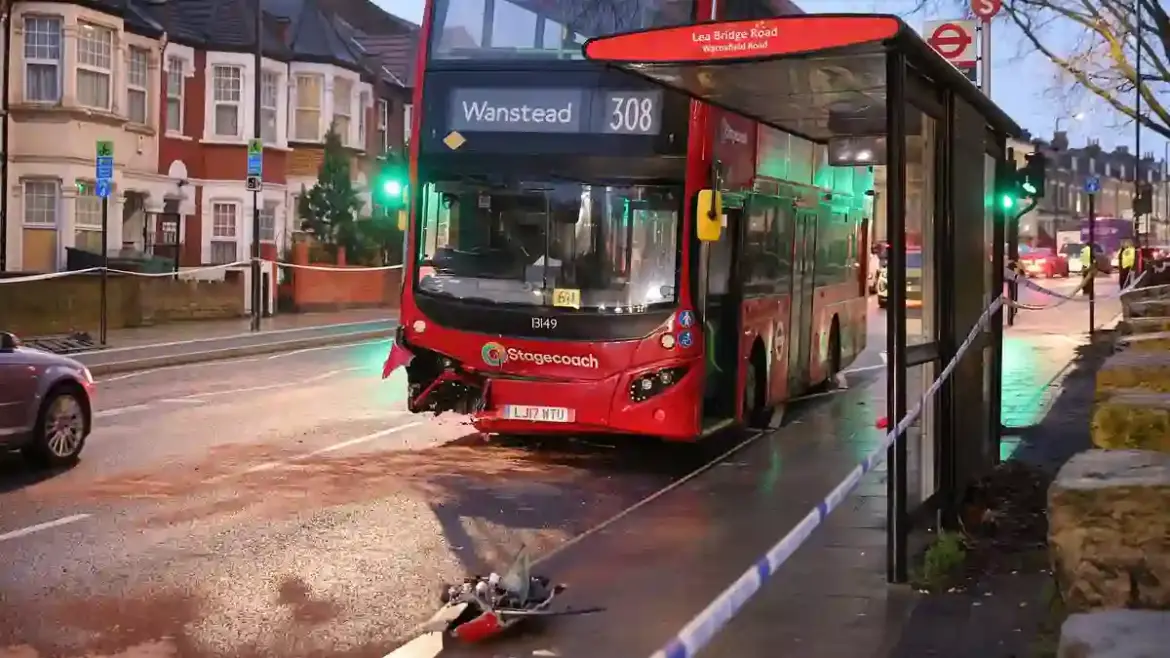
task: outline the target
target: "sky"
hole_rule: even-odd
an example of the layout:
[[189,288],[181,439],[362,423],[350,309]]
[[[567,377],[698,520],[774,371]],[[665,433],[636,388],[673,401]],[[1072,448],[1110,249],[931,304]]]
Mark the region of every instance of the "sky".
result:
[[[1132,123],[1120,117],[1103,102],[1089,95],[1072,99],[1068,93],[1069,83],[1061,79],[1055,67],[1040,54],[1033,51],[1015,26],[1002,17],[992,27],[992,98],[1035,137],[1049,138],[1057,126],[1068,131],[1072,146],[1082,146],[1088,138],[1096,138],[1106,150],[1121,145],[1134,146],[1134,128]],[[946,15],[907,15],[917,4],[912,0],[795,0],[800,7],[810,13],[852,12],[857,13],[877,12],[899,14],[914,28],[921,30],[925,20],[962,19],[960,10]],[[379,6],[396,15],[418,23],[422,18],[424,0],[374,0]],[[1154,152],[1160,160],[1166,143],[1146,129],[1143,134],[1142,150]],[[1061,37],[1076,38],[1074,33]]]

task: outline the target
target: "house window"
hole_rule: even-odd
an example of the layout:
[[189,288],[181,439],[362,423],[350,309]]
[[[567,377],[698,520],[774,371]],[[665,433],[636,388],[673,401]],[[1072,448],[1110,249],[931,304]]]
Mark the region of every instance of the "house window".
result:
[[113,32],[109,29],[80,22],[77,46],[77,101],[83,106],[105,110],[112,109],[111,102]]
[[59,197],[59,186],[56,181],[40,180],[42,181],[31,180],[23,182],[24,216],[23,222],[26,226],[39,227],[55,227],[57,223],[57,216]]
[[212,204],[212,228],[210,256],[211,264],[216,265],[228,264],[235,262],[238,256],[238,249],[237,244],[239,207],[237,203],[217,202]]
[[75,200],[75,211],[74,215],[75,231],[75,248],[92,253],[101,254],[105,250],[102,241],[102,205],[101,198],[96,195],[95,183],[91,181],[78,184],[78,193]]
[[141,48],[131,47],[129,51],[127,74],[127,91],[128,117],[132,122],[140,124],[148,124],[148,96],[149,74],[149,51]]
[[182,58],[172,56],[168,58],[166,83],[167,105],[166,130],[169,132],[182,134],[183,130],[184,67],[185,63]]
[[280,77],[278,73],[271,71],[263,71],[261,81],[261,135],[264,143],[277,144],[277,117],[279,93],[279,83]]
[[389,110],[388,101],[384,99],[379,99],[377,105],[377,140],[376,145],[379,155],[384,154],[388,149],[388,124]]
[[350,132],[352,113],[352,92],[353,86],[351,81],[340,78],[334,78],[333,91],[333,128],[338,134],[343,144],[351,143]]
[[321,140],[320,127],[322,96],[322,75],[297,75],[296,80],[297,101],[295,110],[294,131],[294,138],[298,140],[317,141]]
[[404,125],[403,130],[403,143],[407,145],[410,141],[412,132],[412,112],[413,106],[409,104],[403,106]]
[[267,242],[271,243],[275,242],[276,224],[276,213],[277,203],[273,201],[265,201],[260,214],[260,224],[259,237],[262,242]]
[[242,82],[242,73],[239,67],[231,66],[215,65],[213,71],[214,132],[216,136],[227,137],[238,137],[240,133],[240,123],[239,119]]
[[368,148],[367,135],[367,115],[369,103],[369,93],[364,91],[359,95],[358,118],[358,144],[363,150]]
[[60,89],[62,29],[62,20],[58,17],[24,15],[24,24],[25,100],[32,102],[59,102],[61,98]]

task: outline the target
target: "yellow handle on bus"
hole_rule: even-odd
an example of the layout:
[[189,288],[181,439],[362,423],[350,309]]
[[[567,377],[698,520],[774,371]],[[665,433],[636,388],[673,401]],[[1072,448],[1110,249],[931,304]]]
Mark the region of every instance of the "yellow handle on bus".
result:
[[721,193],[711,189],[699,190],[697,201],[696,222],[696,235],[699,240],[705,242],[712,242],[720,240],[722,229],[722,210]]
[[407,226],[407,210],[399,210],[397,213],[397,227],[399,231],[405,231]]

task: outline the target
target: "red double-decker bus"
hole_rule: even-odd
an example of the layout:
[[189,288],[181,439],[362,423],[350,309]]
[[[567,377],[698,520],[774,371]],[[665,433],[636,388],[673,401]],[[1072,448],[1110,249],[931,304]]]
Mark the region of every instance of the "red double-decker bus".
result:
[[766,424],[773,407],[830,379],[864,349],[866,334],[866,218],[873,178],[870,167],[831,167],[826,147],[583,60],[580,45],[589,37],[648,27],[796,11],[788,2],[697,0],[500,0],[483,2],[432,0],[426,8],[416,85],[410,184],[411,211],[399,330],[386,372],[412,354],[406,367],[411,411],[471,413],[476,428],[489,434],[612,433],[690,440],[735,423]]

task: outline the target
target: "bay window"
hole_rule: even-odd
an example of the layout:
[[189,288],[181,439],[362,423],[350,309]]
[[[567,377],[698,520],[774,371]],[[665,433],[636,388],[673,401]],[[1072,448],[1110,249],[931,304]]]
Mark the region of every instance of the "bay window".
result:
[[241,136],[240,127],[240,109],[242,85],[242,71],[238,66],[214,65],[213,70],[214,133],[221,137],[237,137]]
[[112,74],[113,30],[79,21],[78,28],[77,53],[77,101],[82,106],[108,111],[112,109],[111,100]]
[[183,130],[184,69],[186,61],[181,58],[172,56],[167,59],[166,86],[167,105],[166,126],[166,132],[182,134]]
[[296,78],[296,104],[294,122],[294,139],[306,141],[319,141],[321,137],[321,114],[323,95],[323,76],[312,74],[298,74]]
[[367,118],[369,102],[369,93],[364,91],[359,95],[358,112],[358,146],[364,150],[368,148],[367,137]]
[[210,249],[210,262],[214,265],[221,265],[236,262],[238,255],[238,230],[239,204],[232,202],[213,202],[212,207],[212,229]]
[[144,125],[149,123],[148,118],[149,59],[151,54],[145,49],[130,46],[128,56],[127,79],[127,115],[131,122]]
[[60,102],[61,96],[62,18],[55,16],[24,15],[24,67],[25,81],[24,90],[25,100],[31,102]]
[[277,112],[279,97],[279,83],[280,77],[278,73],[271,71],[263,71],[261,81],[261,136],[265,144],[276,144],[278,140],[277,135]]
[[75,225],[75,248],[100,255],[105,251],[105,247],[102,243],[102,199],[96,195],[96,185],[92,180],[78,184],[78,193],[75,199],[75,211],[74,215]]
[[379,99],[377,103],[377,139],[376,146],[378,155],[384,154],[388,149],[388,128],[389,110],[388,101],[384,99]]
[[332,93],[333,101],[333,128],[338,134],[342,144],[351,144],[350,130],[352,115],[352,94],[353,86],[351,81],[336,76],[333,85]]

